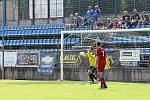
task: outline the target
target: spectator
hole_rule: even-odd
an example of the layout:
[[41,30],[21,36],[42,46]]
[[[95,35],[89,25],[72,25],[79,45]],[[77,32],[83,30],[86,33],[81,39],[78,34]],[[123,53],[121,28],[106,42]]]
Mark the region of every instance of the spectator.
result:
[[118,18],[115,18],[115,20],[113,24],[113,29],[119,28],[119,25]]
[[138,23],[138,20],[140,20],[140,17],[136,9],[133,10],[133,15],[131,17],[131,21],[132,27],[136,27]]
[[142,22],[144,19],[144,15],[142,15],[141,18]]
[[75,19],[73,14],[70,14],[69,20],[67,25],[66,23],[66,28],[69,29],[67,28],[71,29],[74,29],[75,25]]
[[138,25],[142,25],[142,20],[138,20]]
[[139,20],[137,19],[139,18],[135,18],[131,20],[132,28],[135,28],[137,25]]
[[93,15],[94,19],[94,21],[98,21],[101,15],[101,10],[100,10],[98,5],[95,5],[94,17]]
[[136,19],[140,20],[140,16],[135,8],[133,11],[133,13],[131,17],[131,19]]
[[86,25],[88,27],[92,27],[93,25],[93,21],[94,17],[93,19],[94,13],[94,9],[93,11],[92,6],[89,6],[88,9],[86,16],[86,18],[84,20],[84,25]]
[[93,8],[92,10],[92,6],[89,6],[88,9],[86,16],[87,19],[89,19],[93,17],[94,13]]
[[110,18],[107,18],[106,22],[105,29],[112,29],[113,25],[113,24]]
[[144,25],[149,25],[150,22],[149,17],[148,15],[144,15],[142,23]]
[[122,25],[124,26],[121,26],[125,29],[128,29],[132,27],[131,23],[128,17],[125,17],[125,19]]
[[93,29],[97,30],[101,30],[104,29],[104,25],[102,21],[100,21],[96,23],[96,27]]
[[118,28],[120,28],[121,29],[123,25],[122,26],[123,22],[123,18],[122,17],[118,19]]
[[127,11],[124,11],[123,20],[124,22],[125,18],[125,17],[129,18],[127,19],[130,20],[130,16]]
[[141,28],[142,24],[142,20],[138,20],[137,26],[139,27],[137,28]]
[[81,26],[83,22],[83,18],[81,16],[80,17],[78,13],[75,13],[75,28],[79,28]]

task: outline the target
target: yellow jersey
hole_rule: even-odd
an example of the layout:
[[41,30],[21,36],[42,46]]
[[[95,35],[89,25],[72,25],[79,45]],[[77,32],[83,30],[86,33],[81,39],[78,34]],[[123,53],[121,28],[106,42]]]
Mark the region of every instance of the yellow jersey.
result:
[[106,59],[105,70],[106,70],[110,69],[112,61],[112,57],[108,55],[106,55]]
[[91,66],[96,67],[96,56],[93,54],[95,53],[89,52],[81,56],[85,57],[83,58],[88,58],[89,60],[90,67]]

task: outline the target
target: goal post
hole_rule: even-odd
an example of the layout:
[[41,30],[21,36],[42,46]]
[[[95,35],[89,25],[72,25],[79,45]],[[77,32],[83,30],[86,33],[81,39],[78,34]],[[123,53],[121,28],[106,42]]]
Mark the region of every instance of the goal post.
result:
[[61,49],[60,62],[60,67],[61,65],[60,69],[61,73],[60,71],[61,75],[60,73],[61,77],[60,75],[62,81],[63,79],[63,51],[64,45],[63,47],[64,43],[64,36],[65,32],[64,34],[62,30],[61,35]]
[[[140,42],[138,41],[139,38],[140,40],[141,38],[140,43],[146,43],[145,42],[145,41],[149,43],[150,41],[149,39],[148,41],[148,39],[150,35],[150,28],[139,28],[137,29],[119,29],[103,30],[77,30],[65,31],[61,31],[61,42],[60,63],[60,67],[61,75],[60,73],[61,77],[60,75],[61,80],[64,80],[64,63],[63,58],[64,60],[63,56],[64,58],[64,52],[67,47],[65,47],[66,43],[66,39],[68,38],[72,39],[72,36],[74,36],[73,39],[77,38],[81,38],[79,40],[83,42],[85,41],[83,40],[88,40],[95,41],[99,40],[105,43],[106,41],[110,44],[112,43],[112,39],[111,41],[109,40],[111,36],[111,39],[117,38],[118,40],[118,42],[116,41],[115,45],[116,45],[118,44],[117,43],[121,44],[123,43],[127,43],[131,44],[134,43],[134,48],[139,48],[135,41]],[[69,49],[66,50],[72,50],[75,45],[75,42],[74,44],[71,48],[67,43]],[[134,41],[132,41],[132,37],[133,39],[134,37],[138,37],[138,39],[136,40]],[[83,47],[86,46],[82,43],[81,42],[80,44],[81,48],[83,46]],[[145,44],[142,46],[145,48],[147,48],[147,46],[145,46]],[[119,39],[122,39],[120,43]],[[76,43],[77,46],[79,46],[79,44]],[[87,41],[85,44],[88,43]],[[121,47],[118,49],[123,48]],[[83,45],[81,46],[81,43]],[[119,46],[120,46],[122,45],[118,45]],[[66,35],[67,33],[67,37]],[[88,46],[90,46],[89,44]],[[132,46],[131,47],[132,49]]]

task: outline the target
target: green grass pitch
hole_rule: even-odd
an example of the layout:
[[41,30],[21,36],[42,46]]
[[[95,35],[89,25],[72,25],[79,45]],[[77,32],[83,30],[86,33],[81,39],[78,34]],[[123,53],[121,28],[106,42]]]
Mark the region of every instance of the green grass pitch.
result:
[[108,84],[109,88],[105,89],[99,89],[99,83],[93,84],[87,83],[89,82],[73,81],[34,81],[16,80],[0,80],[0,100],[150,100],[150,84],[148,83],[144,84],[140,83],[132,83],[112,82],[108,82]]

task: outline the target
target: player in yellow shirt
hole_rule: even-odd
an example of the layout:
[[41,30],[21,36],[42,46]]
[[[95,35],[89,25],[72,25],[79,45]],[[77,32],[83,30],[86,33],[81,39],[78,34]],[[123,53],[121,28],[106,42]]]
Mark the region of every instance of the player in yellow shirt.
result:
[[106,59],[105,57],[106,61],[104,72],[105,79],[108,80],[108,71],[111,67],[113,62],[113,60],[111,56],[112,55],[106,55]]
[[96,71],[96,57],[94,53],[93,47],[90,47],[87,53],[80,55],[81,56],[84,58],[88,58],[89,62],[90,66],[89,64],[90,67],[87,72],[88,75],[92,82],[96,81],[97,78],[96,77],[94,74]]

